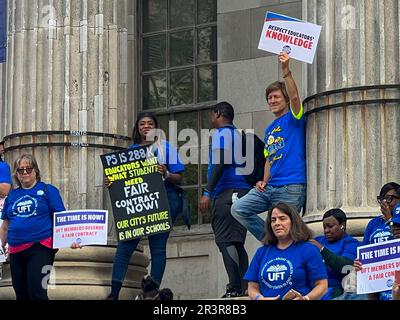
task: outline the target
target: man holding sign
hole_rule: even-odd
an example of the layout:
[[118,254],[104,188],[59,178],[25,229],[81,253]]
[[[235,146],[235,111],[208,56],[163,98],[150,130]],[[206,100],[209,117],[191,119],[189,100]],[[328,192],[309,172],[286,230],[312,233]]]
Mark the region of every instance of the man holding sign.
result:
[[[130,259],[142,237],[147,236],[148,238],[151,256],[151,275],[160,285],[162,280],[166,264],[166,246],[170,231],[178,213],[182,211],[182,191],[177,185],[181,180],[181,174],[185,168],[179,159],[177,151],[174,146],[161,138],[159,132],[157,137],[158,122],[154,113],[146,112],[138,115],[132,134],[133,145],[129,149],[116,154],[102,156],[108,188],[113,185],[110,189],[110,194],[113,204],[113,211],[117,229],[118,239],[118,244],[113,266],[111,292],[106,299],[117,300],[127,271]],[[122,186],[114,190],[118,185]],[[120,219],[125,215],[126,219]]]
[[292,58],[312,64],[314,58],[321,30],[321,26],[302,21],[288,16],[278,14],[271,12],[267,12],[265,18],[264,24],[258,47],[259,49],[278,54],[283,51],[291,55]]
[[304,205],[306,188],[305,137],[306,122],[303,113],[303,109],[296,84],[289,68],[289,55],[282,51],[279,56],[284,82],[277,81],[269,85],[266,89],[266,99],[271,111],[277,118],[265,129],[265,145],[264,154],[267,159],[264,170],[264,180],[257,182],[255,187],[246,195],[235,202],[232,206],[231,211],[232,215],[260,241],[264,238],[264,221],[257,215],[268,210],[273,206],[281,202],[289,204],[295,207],[299,213]]

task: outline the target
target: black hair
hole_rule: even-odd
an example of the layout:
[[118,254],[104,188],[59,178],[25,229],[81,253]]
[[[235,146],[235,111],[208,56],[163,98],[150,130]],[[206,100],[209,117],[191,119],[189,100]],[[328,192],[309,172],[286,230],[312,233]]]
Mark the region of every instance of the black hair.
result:
[[214,106],[213,111],[213,112],[218,114],[232,122],[234,118],[234,110],[231,104],[225,101],[218,103]]
[[0,140],[0,145],[3,145],[4,147],[5,141],[6,140],[2,140],[1,142]]
[[138,114],[137,119],[134,126],[132,133],[132,137],[133,143],[138,144],[139,144],[142,142],[142,138],[139,132],[139,121],[146,117],[150,118],[154,121],[155,125],[155,128],[159,128],[158,123],[157,117],[156,117],[155,113],[151,112],[142,112]]
[[334,208],[325,212],[324,216],[323,214],[323,219],[327,218],[331,216],[332,216],[341,224],[347,221],[347,217],[344,211],[338,208]]
[[400,195],[400,185],[394,182],[389,182],[382,186],[381,190],[380,191],[380,197],[384,197],[389,191],[394,189],[399,197]]

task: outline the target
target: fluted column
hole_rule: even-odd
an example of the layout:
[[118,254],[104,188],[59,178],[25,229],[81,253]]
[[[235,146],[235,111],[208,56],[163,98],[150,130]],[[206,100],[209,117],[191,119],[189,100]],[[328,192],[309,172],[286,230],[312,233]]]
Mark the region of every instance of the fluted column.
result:
[[[100,155],[112,151],[117,147],[127,147],[130,143],[123,137],[130,136],[135,108],[135,54],[136,38],[134,29],[136,0],[9,0],[9,25],[6,90],[1,118],[6,126],[0,130],[6,136],[7,160],[10,163],[23,152],[34,153],[38,161],[44,181],[52,183],[60,189],[67,209],[104,208],[110,209],[109,244],[115,244],[115,230],[107,193],[104,189]],[[111,248],[94,248],[84,248],[74,263],[74,254],[62,249],[56,261],[57,281],[59,290],[55,297],[63,297],[62,285],[76,285],[75,298],[89,298],[79,286],[103,287],[109,285],[111,278],[111,269],[114,252]],[[142,253],[136,252],[126,283],[129,290],[137,288],[149,262]],[[75,262],[85,270],[85,277],[78,275],[80,268],[70,268]],[[101,294],[93,294],[98,297],[109,290],[104,289]]]
[[[321,215],[327,210],[334,207],[342,208],[348,214],[351,233],[362,236],[365,225],[371,217],[380,214],[376,198],[382,185],[390,181],[400,182],[400,126],[400,95],[399,76],[400,72],[399,53],[399,0],[304,0],[303,5],[304,20],[323,26],[315,62],[307,67],[307,96],[305,106],[307,113],[307,164],[308,176],[307,207],[305,220],[311,224],[321,219]],[[322,233],[321,224],[315,224],[315,230]]]

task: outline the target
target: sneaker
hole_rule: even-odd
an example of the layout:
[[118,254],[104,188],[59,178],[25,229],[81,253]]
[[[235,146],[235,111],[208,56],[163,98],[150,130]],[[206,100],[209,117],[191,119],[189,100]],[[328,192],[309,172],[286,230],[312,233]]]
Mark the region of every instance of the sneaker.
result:
[[220,298],[226,298],[241,297],[242,295],[242,293],[237,291],[236,289],[229,284],[226,287],[226,291],[224,295]]

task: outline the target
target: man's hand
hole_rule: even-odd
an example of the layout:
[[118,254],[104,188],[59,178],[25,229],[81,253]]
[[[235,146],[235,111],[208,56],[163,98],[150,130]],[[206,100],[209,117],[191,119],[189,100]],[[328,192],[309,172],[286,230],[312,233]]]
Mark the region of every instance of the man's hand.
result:
[[265,181],[259,181],[257,182],[255,188],[256,186],[257,191],[262,192],[264,192],[267,184]]
[[283,75],[285,75],[289,72],[290,72],[289,66],[289,62],[290,58],[288,54],[285,52],[280,52],[279,56],[278,54],[279,61],[281,64]]
[[209,207],[210,199],[210,197],[203,195],[201,198],[199,205],[199,207],[201,214],[203,214],[207,212]]

